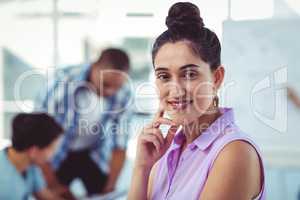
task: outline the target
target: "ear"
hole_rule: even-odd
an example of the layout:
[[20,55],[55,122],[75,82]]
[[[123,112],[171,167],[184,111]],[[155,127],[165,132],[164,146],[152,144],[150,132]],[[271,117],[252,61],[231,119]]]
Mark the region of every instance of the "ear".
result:
[[223,66],[221,64],[216,70],[215,69],[213,73],[214,81],[214,85],[217,90],[219,89],[223,82],[225,74],[225,70]]
[[38,149],[36,146],[32,146],[34,147],[30,147],[27,151],[28,155],[31,159],[34,158],[37,153]]

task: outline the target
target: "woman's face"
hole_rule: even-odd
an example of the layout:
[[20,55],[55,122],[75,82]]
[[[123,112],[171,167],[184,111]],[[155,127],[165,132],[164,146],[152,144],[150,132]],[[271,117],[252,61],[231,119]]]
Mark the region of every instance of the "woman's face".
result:
[[156,87],[157,85],[161,105],[173,121],[178,124],[188,124],[198,119],[202,115],[207,112],[212,105],[214,95],[216,94],[216,89],[214,73],[210,70],[210,66],[199,57],[200,56],[195,55],[185,41],[182,41],[174,43],[167,43],[160,48],[155,58],[154,63],[156,82]]

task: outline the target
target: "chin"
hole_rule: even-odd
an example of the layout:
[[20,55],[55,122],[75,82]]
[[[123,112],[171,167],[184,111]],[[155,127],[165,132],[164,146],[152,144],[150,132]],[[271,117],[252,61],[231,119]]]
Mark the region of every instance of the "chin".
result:
[[179,114],[181,113],[168,113],[169,116],[172,121],[178,125],[184,125],[188,124],[197,119],[197,117],[194,117],[189,114],[190,113],[185,113]]

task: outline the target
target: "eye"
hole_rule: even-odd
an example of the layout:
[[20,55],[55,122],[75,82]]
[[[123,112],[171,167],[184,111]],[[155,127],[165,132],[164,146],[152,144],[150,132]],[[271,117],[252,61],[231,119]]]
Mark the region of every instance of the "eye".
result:
[[185,71],[183,75],[184,78],[188,80],[192,80],[196,78],[197,78],[198,74],[197,72],[193,71]]
[[158,77],[156,78],[162,81],[168,81],[170,79],[170,75],[166,73],[158,73],[156,77]]

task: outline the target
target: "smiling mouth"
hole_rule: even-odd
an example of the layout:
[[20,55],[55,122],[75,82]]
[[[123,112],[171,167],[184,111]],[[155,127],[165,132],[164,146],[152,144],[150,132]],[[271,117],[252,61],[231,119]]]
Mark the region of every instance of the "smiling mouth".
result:
[[187,107],[193,103],[193,100],[184,100],[180,101],[167,101],[167,104],[171,106],[174,110],[183,110],[187,108]]

